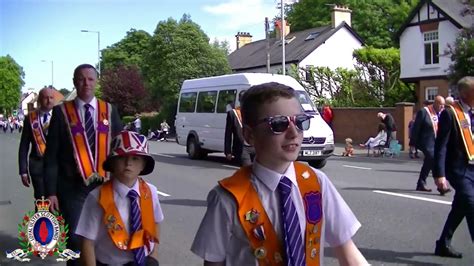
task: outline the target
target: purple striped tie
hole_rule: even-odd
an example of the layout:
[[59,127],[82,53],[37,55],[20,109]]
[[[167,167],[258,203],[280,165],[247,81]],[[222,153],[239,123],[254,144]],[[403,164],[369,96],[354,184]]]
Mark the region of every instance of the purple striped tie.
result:
[[[128,192],[127,196],[130,200],[131,205],[130,206],[130,217],[129,221],[130,225],[130,235],[139,230],[142,228],[141,215],[141,213],[138,202],[139,197],[138,193],[134,190],[133,189]],[[135,263],[140,266],[146,265],[145,264],[145,249],[143,245],[142,247],[132,250],[132,251],[134,255]]]
[[470,120],[471,124],[470,122],[471,126],[471,132],[474,133],[474,109],[471,108],[469,111]]
[[291,196],[292,182],[285,176],[283,176],[279,183],[278,188],[280,192],[280,199],[284,232],[285,247],[286,251],[287,259],[287,265],[294,266],[305,265],[305,251],[303,246],[303,242],[301,234],[301,230],[298,216],[294,205]]
[[87,139],[92,153],[93,158],[95,158],[95,132],[94,123],[92,117],[91,111],[92,106],[89,104],[84,104],[85,112],[85,127]]

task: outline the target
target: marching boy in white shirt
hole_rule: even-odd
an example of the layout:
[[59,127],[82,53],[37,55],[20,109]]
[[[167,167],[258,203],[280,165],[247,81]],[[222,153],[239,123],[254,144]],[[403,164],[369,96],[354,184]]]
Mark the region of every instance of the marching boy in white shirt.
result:
[[145,136],[129,131],[122,131],[112,142],[112,152],[104,163],[103,168],[111,173],[111,179],[91,192],[86,199],[75,234],[82,236],[81,259],[84,265],[125,265],[129,266],[136,265],[159,265],[158,260],[157,245],[159,241],[159,223],[163,221],[163,214],[158,198],[156,187],[144,181],[139,175],[146,175],[153,172],[155,161],[148,153],[148,144]]

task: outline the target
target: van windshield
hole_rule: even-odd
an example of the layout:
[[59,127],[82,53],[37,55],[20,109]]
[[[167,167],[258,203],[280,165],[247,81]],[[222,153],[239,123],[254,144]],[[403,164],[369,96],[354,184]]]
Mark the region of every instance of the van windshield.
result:
[[298,98],[299,101],[302,107],[303,111],[308,112],[312,112],[318,113],[317,109],[314,104],[311,100],[309,96],[306,92],[307,91],[296,91]]

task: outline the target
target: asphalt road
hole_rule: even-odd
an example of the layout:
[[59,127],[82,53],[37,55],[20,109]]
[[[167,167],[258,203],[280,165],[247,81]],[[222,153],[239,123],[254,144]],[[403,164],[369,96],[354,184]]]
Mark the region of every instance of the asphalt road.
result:
[[[414,191],[421,161],[408,160],[397,158],[369,158],[357,154],[355,158],[333,156],[323,170],[330,178],[363,225],[353,240],[372,265],[474,265],[473,246],[464,220],[456,232],[452,244],[465,255],[463,259],[445,259],[433,255],[435,241],[438,237],[450,208],[452,194],[443,197],[434,193],[423,193]],[[173,142],[151,142],[151,152],[155,154],[156,166],[154,173],[145,178],[158,187],[165,219],[161,227],[160,265],[202,265],[202,260],[189,251],[193,239],[206,208],[206,197],[208,192],[221,178],[231,175],[236,168],[227,164],[222,154],[215,154],[202,161],[189,160],[185,152],[185,148]],[[4,251],[19,248],[17,238],[17,225],[24,213],[33,208],[32,197],[32,190],[23,187],[18,177],[17,154],[19,136],[0,133],[0,265],[7,265]],[[331,251],[327,248],[325,261],[325,265],[338,265]],[[49,265],[54,261],[43,262],[39,259],[34,259],[36,265]],[[430,179],[429,186],[434,189],[434,184]]]

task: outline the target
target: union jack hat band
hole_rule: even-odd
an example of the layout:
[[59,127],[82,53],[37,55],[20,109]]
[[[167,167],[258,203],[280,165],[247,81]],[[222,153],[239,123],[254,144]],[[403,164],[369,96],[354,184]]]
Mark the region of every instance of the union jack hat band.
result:
[[149,153],[149,149],[147,139],[144,135],[131,131],[124,130],[119,133],[112,141],[111,146],[111,152],[103,164],[104,170],[108,171],[112,171],[112,163],[114,158],[122,156],[127,156],[131,155],[142,156],[145,158],[146,163],[144,168],[139,175],[145,175],[149,174],[153,171],[155,163],[154,159]]

